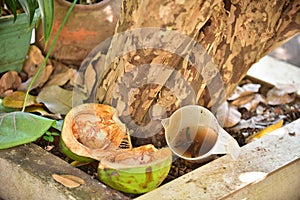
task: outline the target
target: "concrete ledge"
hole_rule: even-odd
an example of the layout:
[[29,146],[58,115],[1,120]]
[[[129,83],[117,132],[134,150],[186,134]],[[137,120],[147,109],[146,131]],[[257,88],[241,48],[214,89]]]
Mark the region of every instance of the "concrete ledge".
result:
[[282,83],[280,84],[290,84],[294,85],[297,89],[297,95],[300,96],[300,68],[285,62],[281,61],[278,60],[269,56],[265,56],[252,66],[247,73],[247,75],[253,78],[268,84],[275,85]]
[[[0,150],[0,198],[7,200],[18,200],[22,199],[31,200],[38,200],[42,199],[53,200],[75,199],[90,200],[95,199],[99,200],[101,199],[105,200],[110,199],[129,199],[128,197],[119,192],[109,188],[97,180],[93,180],[90,176],[78,169],[73,167],[59,158],[47,152],[35,144],[30,144],[4,150]],[[60,174],[71,174],[80,177],[85,180],[86,183],[77,188],[69,189],[54,181],[51,176],[53,173]]]
[[292,200],[293,199],[298,200],[300,196],[299,185],[300,187],[300,181],[299,177],[300,173],[300,158],[269,174],[265,179],[254,184],[250,184],[246,187],[244,187],[237,191],[227,196],[225,199],[231,200],[232,199],[242,199],[246,197],[249,199],[255,199],[259,200],[264,199],[269,199],[273,200],[277,199],[280,200],[284,199],[288,199]]
[[[209,163],[162,186],[157,189],[137,198],[139,200],[158,199],[162,200],[181,199],[193,199],[197,200],[204,199],[221,199],[225,198],[232,199],[286,199],[293,200],[300,199],[300,181],[299,177],[300,171],[300,119],[299,119],[281,128],[276,130],[264,137],[242,147],[240,156],[236,162],[228,155],[222,157]],[[241,177],[247,177],[248,174],[248,181]]]

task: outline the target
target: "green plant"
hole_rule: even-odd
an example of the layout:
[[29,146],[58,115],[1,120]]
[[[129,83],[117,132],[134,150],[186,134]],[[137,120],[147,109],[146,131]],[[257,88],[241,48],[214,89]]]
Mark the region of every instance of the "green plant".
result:
[[46,132],[43,137],[43,139],[49,142],[53,142],[54,140],[54,136],[59,136],[60,134],[56,132],[54,132],[46,131]]
[[55,121],[50,119],[33,114],[25,112],[26,103],[28,98],[29,91],[31,90],[33,84],[37,78],[41,71],[45,66],[47,61],[60,33],[72,11],[75,5],[77,0],[74,0],[72,4],[68,10],[64,19],[53,41],[50,46],[49,51],[40,67],[33,78],[27,90],[24,102],[22,111],[6,112],[0,114],[0,149],[4,149],[31,142],[35,141],[39,138],[51,127],[57,128]]
[[0,0],[0,16],[5,15],[13,15],[15,21],[17,18],[19,13],[25,12],[26,16],[27,15],[29,26],[31,26],[34,17],[35,11],[38,7],[39,8],[43,25],[44,31],[44,35],[45,43],[47,43],[51,33],[54,17],[54,1],[52,0]]

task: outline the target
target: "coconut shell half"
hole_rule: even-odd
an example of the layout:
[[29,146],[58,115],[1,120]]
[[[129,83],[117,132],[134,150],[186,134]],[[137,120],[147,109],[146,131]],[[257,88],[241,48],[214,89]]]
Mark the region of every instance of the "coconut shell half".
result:
[[103,159],[100,161],[98,169],[98,174],[101,181],[113,188],[120,191],[128,193],[137,194],[145,193],[154,189],[158,187],[167,176],[169,172],[171,166],[172,160],[172,153],[169,148],[163,148],[158,150],[152,145],[145,145],[140,147],[129,150],[125,152],[119,152]]
[[116,111],[112,106],[101,104],[89,103],[80,105],[71,109],[67,115],[66,115],[61,134],[61,149],[63,153],[75,160],[81,161],[81,162],[87,158],[91,158],[97,160],[101,160],[102,158],[110,155],[117,151],[124,151],[119,146],[126,141],[130,141],[129,136],[126,132],[126,127],[119,119]]

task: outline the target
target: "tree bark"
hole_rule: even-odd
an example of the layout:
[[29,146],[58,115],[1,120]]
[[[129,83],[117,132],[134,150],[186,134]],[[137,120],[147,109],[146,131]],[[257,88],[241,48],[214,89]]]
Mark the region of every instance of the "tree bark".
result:
[[[156,140],[163,133],[158,119],[166,117],[185,104],[200,104],[213,110],[230,95],[251,66],[261,58],[286,41],[300,31],[300,2],[296,0],[292,1],[284,0],[280,1],[224,0],[138,0],[124,0],[119,21],[116,28],[116,33],[121,33],[133,30],[129,37],[114,37],[107,55],[108,67],[97,84],[97,101],[99,102],[111,104],[119,110],[122,119],[133,132],[134,137],[146,138],[156,135],[152,140]],[[159,33],[152,31],[146,27],[164,28]],[[197,45],[201,46],[203,50],[195,51]],[[167,38],[161,35],[171,33]],[[121,47],[123,53],[115,53],[120,51]],[[156,142],[157,146],[164,145]],[[146,44],[149,39],[151,45]]]

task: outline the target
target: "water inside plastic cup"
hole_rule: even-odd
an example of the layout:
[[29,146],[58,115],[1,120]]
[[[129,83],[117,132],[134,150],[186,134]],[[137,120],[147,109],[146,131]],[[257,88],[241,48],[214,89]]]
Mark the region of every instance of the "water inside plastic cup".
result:
[[[239,147],[237,143],[219,124],[217,120],[213,114],[207,109],[203,107],[196,105],[190,105],[181,108],[176,111],[169,118],[161,120],[165,130],[165,134],[167,143],[174,154],[178,156],[187,160],[195,160],[193,161],[201,160],[210,156],[213,154],[225,154],[229,153],[236,159],[239,152]],[[229,144],[231,147],[227,148]]]

